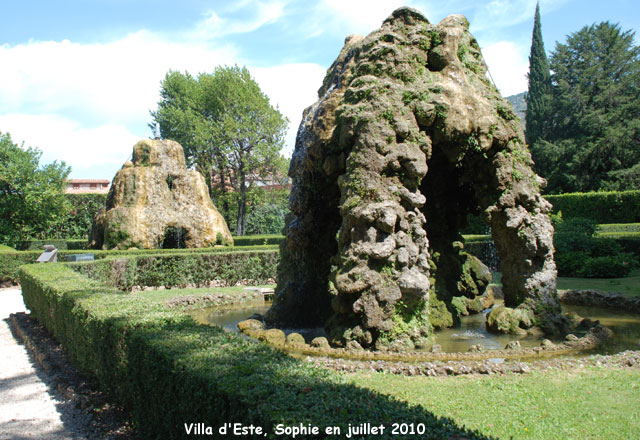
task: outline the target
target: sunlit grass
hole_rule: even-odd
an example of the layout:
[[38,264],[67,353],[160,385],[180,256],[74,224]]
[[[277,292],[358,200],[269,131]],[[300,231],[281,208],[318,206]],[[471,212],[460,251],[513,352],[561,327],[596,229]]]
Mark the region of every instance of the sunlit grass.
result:
[[640,428],[640,370],[610,370],[591,368],[576,372],[559,371],[521,375],[446,377],[442,378],[418,377],[407,377],[388,374],[372,373],[353,374],[348,377],[353,383],[422,407],[438,416],[450,417],[460,426],[478,430],[485,435],[508,439],[624,439],[637,438]]

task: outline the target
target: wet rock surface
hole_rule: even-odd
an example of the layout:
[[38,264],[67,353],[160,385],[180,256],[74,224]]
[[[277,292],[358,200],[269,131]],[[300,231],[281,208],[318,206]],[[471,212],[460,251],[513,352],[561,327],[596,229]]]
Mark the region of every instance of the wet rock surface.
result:
[[396,9],[380,28],[366,37],[350,36],[337,59],[330,68],[318,93],[319,100],[304,111],[289,172],[293,180],[290,202],[291,215],[287,219],[274,305],[265,317],[269,324],[299,326],[324,325],[330,342],[335,346],[402,350],[427,345],[434,327],[450,326],[459,318],[451,299],[463,297],[473,300],[485,291],[491,275],[483,264],[465,253],[460,231],[469,213],[482,214],[491,227],[502,265],[505,305],[523,310],[522,315],[539,309],[553,317],[559,313],[556,291],[556,271],[553,255],[553,228],[547,215],[551,206],[539,194],[541,179],[535,175],[517,118],[490,80],[478,44],[468,31],[469,23],[461,14],[447,17],[435,26],[413,8]]
[[97,249],[160,248],[182,248],[205,247],[232,241],[231,234],[224,219],[212,203],[204,179],[200,173],[186,168],[183,147],[175,141],[165,140],[145,140],[137,143],[133,149],[133,161],[127,161],[114,177],[105,208],[96,215],[90,236],[90,246]]
[[558,295],[561,301],[565,304],[571,305],[592,306],[622,310],[631,312],[640,313],[640,297],[630,297],[617,293],[589,289],[585,290],[572,290],[560,291]]

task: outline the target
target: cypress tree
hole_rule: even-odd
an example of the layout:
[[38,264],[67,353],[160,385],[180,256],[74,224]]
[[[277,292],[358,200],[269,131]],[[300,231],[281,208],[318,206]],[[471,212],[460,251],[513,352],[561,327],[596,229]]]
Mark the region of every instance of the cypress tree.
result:
[[528,145],[533,146],[539,138],[544,139],[548,133],[548,124],[551,101],[551,82],[549,62],[546,55],[542,38],[539,7],[539,2],[536,6],[531,49],[529,59],[528,88],[528,93],[526,96],[526,102],[527,106],[525,118],[526,123],[525,134]]

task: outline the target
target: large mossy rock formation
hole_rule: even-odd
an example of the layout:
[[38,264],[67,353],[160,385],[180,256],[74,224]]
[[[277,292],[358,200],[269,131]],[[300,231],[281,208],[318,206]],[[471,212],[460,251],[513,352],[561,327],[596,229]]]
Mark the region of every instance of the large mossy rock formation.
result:
[[552,226],[547,215],[551,206],[540,195],[541,179],[532,172],[532,162],[517,118],[490,80],[478,44],[468,31],[469,23],[462,15],[451,15],[435,26],[414,9],[402,8],[395,11],[378,30],[365,37],[350,36],[319,89],[319,100],[304,111],[289,172],[294,182],[281,256],[275,302],[265,318],[272,323],[304,326],[324,324],[331,342],[341,346],[391,348],[426,344],[434,326],[450,326],[455,308],[450,304],[454,298],[478,296],[486,286],[491,275],[479,261],[465,253],[461,230],[469,213],[482,214],[491,228],[502,264],[505,306],[552,314],[560,311],[556,296],[556,270],[553,258]]
[[127,161],[114,177],[105,208],[98,213],[94,221],[90,237],[90,247],[99,249],[158,248],[190,248],[211,246],[219,242],[232,242],[232,237],[224,219],[212,203],[203,176],[195,170],[187,170],[182,145],[170,140],[142,140],[133,147],[133,161]]

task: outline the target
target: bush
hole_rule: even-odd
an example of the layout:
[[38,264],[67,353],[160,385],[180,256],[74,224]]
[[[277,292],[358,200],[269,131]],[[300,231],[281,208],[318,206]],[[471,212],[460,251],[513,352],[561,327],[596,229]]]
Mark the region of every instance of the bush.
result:
[[238,247],[248,246],[265,245],[279,245],[283,241],[285,237],[281,235],[255,235],[251,236],[239,236],[233,237],[234,241],[234,245]]
[[[23,251],[7,250],[0,253],[0,285],[13,285],[18,283],[19,277],[19,267],[25,264],[34,263],[43,250],[31,251]],[[225,252],[229,252],[229,248],[191,248],[189,249],[154,249],[124,250],[112,251],[92,250],[91,252],[96,260],[111,257],[141,255],[172,255],[206,253],[211,254]],[[235,253],[265,251],[269,250],[273,251],[277,250],[277,246],[248,246],[234,249]],[[66,255],[79,253],[77,251],[71,250],[59,250],[58,255],[59,261],[66,261]]]
[[271,282],[276,277],[279,252],[273,251],[194,253],[121,256],[94,262],[86,262],[70,263],[71,268],[92,278],[98,279],[106,285],[130,292],[136,286],[170,287],[207,286],[214,280],[219,284],[232,286],[238,283],[265,284]]
[[[230,422],[263,427],[269,434],[267,438],[277,438],[273,430],[279,423],[288,426],[340,426],[345,434],[347,426],[367,422],[376,425],[384,424],[387,429],[380,439],[396,438],[390,434],[391,423],[419,424],[426,429],[421,438],[481,438],[480,434],[458,427],[449,419],[439,418],[417,406],[411,406],[393,398],[351,385],[343,376],[287,355],[266,345],[249,341],[216,327],[198,325],[182,311],[165,307],[162,302],[154,301],[154,292],[125,294],[71,270],[66,264],[24,266],[20,273],[25,304],[65,347],[73,361],[82,372],[98,379],[103,390],[111,393],[131,413],[133,422],[142,438],[169,439],[186,438],[185,423],[200,422],[214,430]],[[299,438],[323,437],[302,434]]]
[[556,224],[556,232],[554,236],[554,243],[556,250],[555,258],[559,276],[569,277],[610,278],[627,276],[636,263],[636,258],[630,253],[625,253],[621,242],[608,238],[594,238],[597,226],[593,220],[582,218],[571,218],[564,220],[559,220]]
[[94,217],[100,209],[105,207],[106,203],[106,194],[65,194],[65,197],[71,206],[69,213],[50,226],[39,233],[38,237],[46,237],[60,239],[77,239],[87,241]]
[[581,270],[590,258],[588,252],[580,251],[574,252],[557,252],[555,256],[555,260],[559,276],[566,277],[575,277],[580,276]]
[[88,249],[88,239],[43,239],[41,240],[31,240],[19,241],[16,246],[16,250],[43,250],[44,245],[54,245],[59,250],[84,250]]
[[287,209],[277,204],[271,203],[273,204],[264,204],[254,208],[248,213],[247,220],[246,233],[251,235],[262,234],[281,234],[285,224],[285,216],[287,212]]
[[578,217],[590,219],[595,222],[604,224],[615,223],[635,223],[640,222],[640,190],[633,191],[607,192],[572,193],[557,195],[545,195],[545,199],[552,203],[553,207],[552,212],[556,214],[561,212],[565,220],[571,218]]
[[602,256],[590,258],[587,258],[583,265],[578,272],[579,276],[587,278],[618,278],[628,276],[631,270],[635,265],[635,259],[629,254],[619,254],[621,255],[607,256]]

